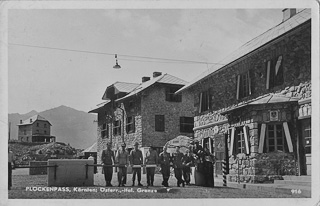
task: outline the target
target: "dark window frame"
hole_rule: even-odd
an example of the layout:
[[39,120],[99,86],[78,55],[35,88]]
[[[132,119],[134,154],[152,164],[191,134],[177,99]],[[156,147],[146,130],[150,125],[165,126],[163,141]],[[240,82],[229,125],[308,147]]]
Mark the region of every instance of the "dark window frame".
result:
[[207,91],[202,91],[199,95],[199,101],[200,99],[199,106],[199,111],[200,113],[208,111],[211,109],[211,97],[210,90],[205,90]]
[[[279,86],[283,85],[284,81],[283,61],[283,55],[277,55],[266,61],[266,89],[268,90],[273,88]],[[278,71],[276,71],[277,69],[278,68]],[[278,66],[277,65],[278,63]]]
[[247,97],[251,95],[251,83],[250,70],[248,70],[248,71],[241,74],[237,75],[237,100]]
[[[266,124],[266,130],[264,146],[264,153],[276,152],[280,151],[284,152],[288,152],[288,145],[285,134],[283,125],[280,123],[275,123],[273,124]],[[283,142],[281,143],[278,142]]]
[[102,125],[101,134],[101,138],[104,139],[109,138],[109,125],[107,123],[103,123]]
[[165,130],[165,116],[163,115],[155,115],[155,131],[162,132],[166,131]]
[[128,134],[136,132],[135,131],[135,118],[134,116],[130,116],[126,118],[126,131]]
[[174,93],[180,89],[180,87],[168,86],[165,89],[165,93],[166,101],[173,102],[182,102],[182,96],[181,92],[180,94],[176,94]]
[[121,121],[119,120],[115,120],[113,124],[114,128],[113,126],[113,133],[116,137],[116,135],[121,135]]
[[194,133],[193,129],[194,125],[194,118],[192,117],[180,117],[180,132],[183,133]]
[[238,126],[235,130],[234,143],[235,144],[233,149],[234,149],[233,155],[234,154],[236,155],[242,153],[246,153],[245,134],[244,136],[243,126],[239,127]]

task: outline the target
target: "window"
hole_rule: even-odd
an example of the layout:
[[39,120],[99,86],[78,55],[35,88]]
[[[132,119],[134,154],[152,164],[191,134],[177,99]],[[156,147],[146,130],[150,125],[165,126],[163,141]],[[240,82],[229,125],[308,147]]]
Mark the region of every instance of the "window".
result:
[[114,126],[113,131],[114,135],[121,135],[121,123],[118,119],[117,121],[114,121]]
[[129,133],[134,133],[135,131],[134,117],[130,116],[132,117],[127,117],[126,126],[126,132]]
[[46,130],[44,130],[44,134],[46,134]]
[[26,135],[26,130],[24,130],[24,135]]
[[39,134],[39,130],[36,130],[36,134]]
[[45,122],[44,127],[45,129],[47,126]]
[[194,121],[193,117],[180,117],[180,132],[185,133],[193,133]]
[[237,99],[241,99],[250,95],[251,95],[251,85],[250,72],[248,71],[245,73],[241,74],[237,76]]
[[104,123],[102,126],[101,133],[101,137],[102,139],[107,138],[108,138],[109,134],[109,125],[108,127],[107,123]]
[[266,64],[266,89],[270,89],[276,86],[282,85],[284,83],[283,70],[283,58],[281,55],[277,57],[267,61]]
[[287,144],[285,138],[283,127],[281,124],[269,124],[268,126],[267,124],[266,139],[266,149],[265,147],[266,152],[284,151],[283,152],[287,151],[287,148],[285,148]]
[[180,88],[178,87],[166,87],[166,101],[173,102],[181,102],[182,100],[182,96],[181,92],[180,94],[175,94],[175,92]]
[[200,93],[200,104],[199,111],[200,113],[206,111],[210,109],[211,98],[210,93],[209,91],[204,91]]
[[135,102],[132,100],[130,100],[129,103],[129,108],[133,108],[135,106]]
[[37,127],[39,127],[39,123],[37,123]]
[[155,131],[159,131],[161,132],[165,131],[165,128],[164,115],[155,115]]
[[235,155],[241,153],[249,154],[250,153],[249,144],[249,134],[248,127],[246,126],[241,126],[243,127],[231,128],[231,133],[230,148],[229,153],[232,153],[229,155]]

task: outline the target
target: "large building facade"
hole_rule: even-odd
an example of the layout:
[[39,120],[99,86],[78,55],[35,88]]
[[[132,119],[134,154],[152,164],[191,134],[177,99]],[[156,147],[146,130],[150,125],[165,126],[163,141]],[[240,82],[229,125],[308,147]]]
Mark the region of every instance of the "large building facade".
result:
[[204,146],[209,145],[217,159],[215,170],[216,174],[222,174],[221,160],[227,161],[229,168],[228,181],[253,182],[271,182],[276,179],[281,179],[283,175],[311,175],[311,11],[307,9],[298,12],[294,9],[285,9],[283,22],[242,46],[226,59],[222,67],[214,68],[209,75],[204,75],[190,83],[178,91],[177,94],[186,92],[194,94],[196,112],[194,120],[194,138],[201,140]]
[[127,148],[132,149],[135,142],[138,142],[144,155],[150,146],[155,147],[160,152],[167,141],[181,135],[193,137],[193,112],[194,108],[193,99],[193,95],[186,93],[183,95],[174,95],[176,91],[188,83],[171,75],[158,72],[153,72],[153,78],[143,77],[141,84],[136,84],[117,82],[107,88],[102,99],[108,101],[100,107],[89,112],[98,113],[98,131],[97,144],[98,161],[99,163],[102,150],[106,148],[107,142],[111,142],[113,149],[118,149],[123,142],[127,144]]
[[30,119],[24,120],[25,121],[20,120],[20,124],[18,124],[19,129],[18,136],[18,140],[21,142],[55,142],[55,137],[51,135],[51,123],[40,115],[35,115],[35,116],[28,118]]

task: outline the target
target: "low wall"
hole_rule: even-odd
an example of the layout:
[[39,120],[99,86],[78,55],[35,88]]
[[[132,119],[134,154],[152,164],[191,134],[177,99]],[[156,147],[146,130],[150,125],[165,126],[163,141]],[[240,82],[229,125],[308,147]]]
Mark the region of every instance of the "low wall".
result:
[[94,171],[94,167],[93,166],[89,166],[87,172],[87,179],[86,176],[86,164],[91,165],[93,165],[94,161],[95,160],[79,159],[49,159],[48,161],[48,165],[51,166],[57,165],[56,170],[56,178],[54,178],[55,167],[49,167],[48,170],[48,186],[68,186],[72,187],[77,186],[93,186]]
[[[47,168],[45,167],[41,167],[43,168],[29,168],[29,175],[43,175],[47,174]],[[45,166],[47,165],[47,161],[30,161],[29,164],[29,166],[41,166],[45,165]]]

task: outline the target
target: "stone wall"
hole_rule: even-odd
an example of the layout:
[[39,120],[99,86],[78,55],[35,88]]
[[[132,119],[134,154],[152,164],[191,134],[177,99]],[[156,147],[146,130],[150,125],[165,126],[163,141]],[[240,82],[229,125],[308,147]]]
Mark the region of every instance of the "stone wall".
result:
[[[142,134],[143,138],[142,142],[142,146],[147,146],[151,144],[156,147],[163,147],[166,142],[180,135],[184,135],[188,136],[193,137],[193,133],[180,133],[180,117],[193,117],[194,106],[193,101],[193,95],[190,93],[183,93],[181,102],[170,102],[165,100],[165,85],[159,84],[147,89],[144,96],[143,95],[141,104],[142,112],[141,110],[142,118]],[[165,131],[161,132],[155,131],[155,115],[164,115],[165,123]]]

